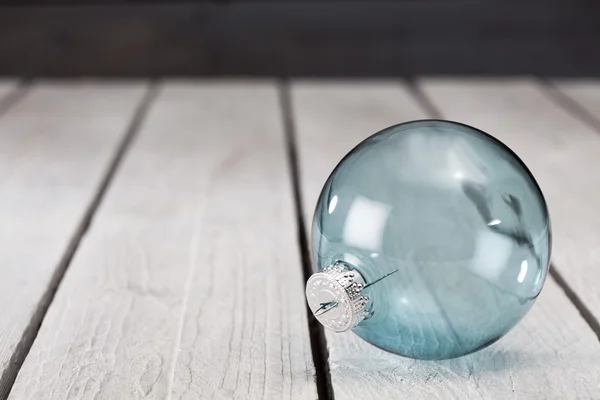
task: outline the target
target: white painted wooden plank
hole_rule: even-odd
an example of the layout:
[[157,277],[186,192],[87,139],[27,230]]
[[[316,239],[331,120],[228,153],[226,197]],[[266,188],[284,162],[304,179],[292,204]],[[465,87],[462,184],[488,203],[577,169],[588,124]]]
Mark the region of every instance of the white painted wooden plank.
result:
[[[498,399],[515,398],[535,399],[540,398],[594,398],[600,396],[599,376],[600,347],[596,337],[557,285],[549,280],[539,300],[525,319],[503,339],[485,350],[466,357],[438,362],[409,360],[377,349],[350,333],[338,334],[327,332],[332,382],[336,399],[429,398],[445,399],[452,398]],[[357,84],[352,82],[328,84],[324,82],[299,82],[292,88],[304,201],[307,209],[311,212],[321,187],[330,171],[341,157],[363,138],[387,126],[407,120],[422,118],[426,116],[402,85],[394,82]],[[456,96],[452,101],[457,102],[462,99]]]
[[[600,273],[597,268],[600,261],[600,238],[598,231],[600,216],[598,209],[600,202],[600,134],[587,124],[568,112],[546,95],[538,84],[527,80],[432,80],[424,83],[424,89],[446,117],[466,121],[490,133],[509,145],[529,166],[545,194],[550,211],[553,230],[553,248],[552,259],[556,268],[570,286],[580,297],[596,317],[600,320]],[[591,101],[585,103],[591,110],[598,109],[593,100],[593,89],[579,86],[573,90]]]
[[427,118],[425,112],[412,100],[407,92],[400,89],[398,81],[325,81],[310,83],[296,83],[292,91],[295,108],[295,122],[298,132],[298,150],[300,161],[305,220],[310,223],[318,196],[330,173],[345,154],[353,147],[368,136],[388,126],[414,119]]
[[[18,101],[0,120],[0,305],[0,371],[15,368],[9,361],[51,281],[52,276],[93,198],[108,166],[124,135],[133,112],[143,93],[143,85],[99,85],[84,83],[49,83],[34,86],[26,96]],[[7,388],[0,388],[1,393]]]
[[329,335],[331,358],[331,371],[336,399],[385,399],[390,398],[429,399],[595,399],[600,395],[598,384],[600,354],[595,337],[554,282],[549,279],[536,305],[520,324],[504,338],[489,348],[472,355],[452,360],[436,361],[419,361],[407,359],[385,352],[367,344],[352,333],[342,333],[340,338],[332,338],[335,334]]
[[578,79],[576,80],[561,80],[554,82],[554,85],[562,92],[574,100],[591,114],[596,116],[596,118],[600,118],[600,79]]
[[304,300],[292,198],[276,84],[265,82],[218,83],[189,81],[165,84],[97,214],[92,227],[70,267],[13,390],[11,399],[188,399],[317,398]]
[[0,101],[1,101],[8,95],[17,89],[18,82],[16,80],[4,79],[0,79]]

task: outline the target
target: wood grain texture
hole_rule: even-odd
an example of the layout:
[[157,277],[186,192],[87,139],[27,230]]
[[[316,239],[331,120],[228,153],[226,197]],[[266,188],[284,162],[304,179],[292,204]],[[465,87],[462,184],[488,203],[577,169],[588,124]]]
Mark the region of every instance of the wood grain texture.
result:
[[266,82],[208,82],[186,81],[165,83],[96,216],[92,227],[71,265],[12,392],[11,399],[188,399],[317,398],[304,302],[291,189],[276,85]]
[[[423,89],[446,118],[464,121],[486,131],[500,139],[515,151],[529,167],[540,185],[547,200],[550,211],[553,229],[553,263],[568,284],[586,304],[596,318],[600,320],[600,275],[597,270],[600,259],[600,243],[597,228],[600,224],[598,209],[600,202],[600,161],[600,135],[591,126],[563,108],[549,97],[538,84],[530,80],[432,80],[424,82]],[[577,85],[569,90],[583,101],[590,110],[598,109],[594,99],[594,87]]]
[[[9,361],[14,351],[24,351],[16,347],[24,336],[35,332],[24,333],[30,324],[51,283],[53,275],[72,240],[124,135],[133,112],[143,93],[143,84],[44,83],[35,86],[0,118],[0,267],[1,274],[0,285],[0,371],[15,368]],[[8,388],[0,388],[1,394]]]
[[[485,350],[463,358],[438,362],[410,360],[381,351],[363,341],[352,333],[336,334],[327,332],[332,382],[336,399],[427,398],[446,399],[450,398],[497,399],[517,398],[536,399],[558,398],[565,399],[600,397],[600,346],[595,335],[555,283],[549,280],[538,302],[521,323],[503,339]],[[302,82],[293,87],[294,112],[296,120],[304,202],[307,210],[311,210],[316,201],[320,187],[338,160],[360,140],[384,127],[406,120],[423,118],[425,113],[400,83],[338,83],[334,84]],[[535,108],[537,103],[518,104],[508,101],[494,100],[495,92],[490,92],[485,100],[479,97],[468,104],[476,109],[489,100],[498,108],[500,102],[507,111],[519,107],[526,113],[526,107]],[[463,88],[459,83],[448,95],[449,102],[457,107],[465,99],[457,95]],[[502,84],[497,89],[502,93]]]

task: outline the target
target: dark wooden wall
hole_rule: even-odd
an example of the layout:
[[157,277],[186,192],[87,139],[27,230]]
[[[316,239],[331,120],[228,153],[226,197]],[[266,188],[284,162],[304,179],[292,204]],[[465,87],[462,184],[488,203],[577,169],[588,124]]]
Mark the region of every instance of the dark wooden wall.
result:
[[16,2],[0,7],[0,75],[45,76],[142,76],[187,75],[290,76],[409,76],[417,74],[479,74],[483,75],[532,74],[547,76],[600,76],[600,1],[556,1],[470,0],[375,2],[371,1],[285,2],[229,1],[172,3],[109,0],[104,2],[86,0],[59,2],[40,1]]

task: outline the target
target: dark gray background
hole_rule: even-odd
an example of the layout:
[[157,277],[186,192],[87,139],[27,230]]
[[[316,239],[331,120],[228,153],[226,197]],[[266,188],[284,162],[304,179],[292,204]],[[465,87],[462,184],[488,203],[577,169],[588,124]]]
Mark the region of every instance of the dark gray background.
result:
[[419,74],[500,75],[530,74],[544,76],[600,76],[600,2],[575,0],[549,1],[484,0],[358,1],[264,1],[162,2],[81,0],[77,1],[12,1],[0,7],[0,75],[39,76],[158,76],[168,75],[285,76],[407,76]]

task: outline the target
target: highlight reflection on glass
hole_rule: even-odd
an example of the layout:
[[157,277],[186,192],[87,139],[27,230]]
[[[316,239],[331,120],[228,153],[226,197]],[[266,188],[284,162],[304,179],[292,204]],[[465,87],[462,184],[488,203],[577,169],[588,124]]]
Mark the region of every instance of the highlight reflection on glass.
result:
[[368,284],[390,273],[387,278],[363,290],[370,300],[367,306],[370,315],[354,328],[354,332],[366,340],[384,349],[414,358],[441,359],[464,355],[494,342],[514,326],[530,308],[541,289],[547,272],[550,253],[550,225],[545,201],[532,175],[514,153],[495,139],[471,127],[445,121],[426,120],[407,123],[388,128],[362,142],[338,165],[325,184],[315,212],[312,240],[314,261],[318,271],[341,259],[360,272]]
[[337,196],[333,196],[330,203],[329,202],[329,206],[328,210],[329,214],[332,214],[334,211],[338,201],[338,197]]

